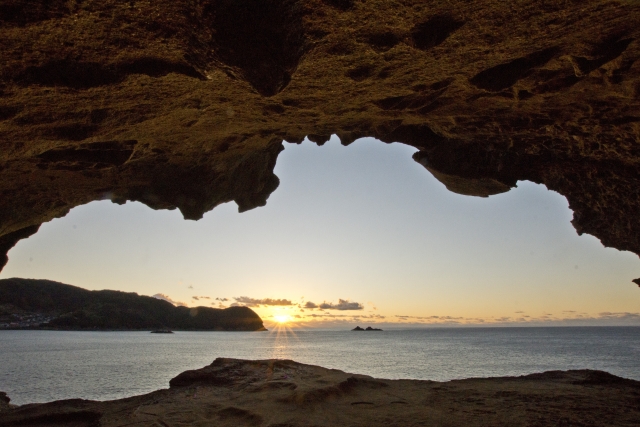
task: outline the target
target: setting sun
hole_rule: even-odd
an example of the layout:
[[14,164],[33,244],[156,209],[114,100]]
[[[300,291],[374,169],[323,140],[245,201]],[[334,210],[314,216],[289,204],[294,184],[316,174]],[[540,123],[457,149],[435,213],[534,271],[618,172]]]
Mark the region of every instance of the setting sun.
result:
[[291,317],[288,315],[275,315],[274,318],[278,323],[285,323],[290,321]]

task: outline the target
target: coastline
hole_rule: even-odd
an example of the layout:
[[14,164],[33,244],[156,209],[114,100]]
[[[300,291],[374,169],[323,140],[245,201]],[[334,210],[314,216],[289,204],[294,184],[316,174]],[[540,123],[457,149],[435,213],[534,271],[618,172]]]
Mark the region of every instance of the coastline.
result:
[[443,382],[420,380],[388,380],[284,360],[245,360],[220,358],[202,369],[185,371],[170,381],[170,388],[132,397],[104,402],[75,399],[14,407],[0,406],[0,427],[23,425],[42,426],[61,425],[113,427],[130,423],[141,426],[213,424],[223,426],[269,426],[273,427],[358,425],[377,426],[401,425],[472,426],[490,425],[495,426],[599,425],[634,426],[640,421],[640,381],[621,378],[602,371],[586,370],[552,371],[515,377],[476,378]]
[[251,308],[242,306],[219,308],[204,306],[191,307],[179,306],[158,298],[113,290],[89,290],[74,286],[49,280],[37,279],[10,278],[0,280],[0,329],[45,329],[68,330],[150,330],[167,328],[176,330],[245,331],[264,330],[263,320]]

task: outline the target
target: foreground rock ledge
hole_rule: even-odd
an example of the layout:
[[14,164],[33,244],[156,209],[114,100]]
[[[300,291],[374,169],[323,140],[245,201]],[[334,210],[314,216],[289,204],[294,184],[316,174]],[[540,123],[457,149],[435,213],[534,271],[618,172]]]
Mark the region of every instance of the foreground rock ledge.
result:
[[408,426],[418,425],[451,426],[553,426],[561,425],[637,426],[640,422],[640,382],[620,378],[601,371],[554,371],[518,377],[461,380],[446,382],[407,380],[384,380],[283,360],[248,361],[233,359],[216,359],[210,366],[197,370],[184,372],[170,381],[170,388],[145,395],[105,402],[67,400],[0,410],[0,426],[48,426],[59,425],[116,427],[128,425],[145,426],[269,426],[273,427],[316,426]]
[[180,209],[187,219],[196,219],[223,202],[235,201],[241,211],[263,205],[279,183],[272,171],[283,140],[297,143],[307,136],[320,145],[335,133],[345,145],[365,135],[418,148],[414,158],[454,192],[482,197],[510,190],[519,179],[540,183],[568,197],[577,232],[596,235],[606,245],[640,254],[640,3],[628,0],[504,1],[432,0],[133,0],[4,0],[0,6],[0,265],[7,263],[3,256],[17,241],[36,232],[41,223],[66,214],[70,208],[99,199],[140,201],[155,209]]

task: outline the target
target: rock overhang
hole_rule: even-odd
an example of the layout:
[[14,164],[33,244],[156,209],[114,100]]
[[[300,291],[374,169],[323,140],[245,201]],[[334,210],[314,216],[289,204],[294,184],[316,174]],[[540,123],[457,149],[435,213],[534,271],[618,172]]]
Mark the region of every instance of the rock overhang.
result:
[[219,204],[234,200],[241,211],[264,205],[279,181],[272,172],[283,141],[299,142],[306,136],[320,145],[336,133],[344,145],[364,136],[408,144],[420,150],[413,157],[454,192],[482,197],[509,190],[519,179],[541,183],[567,197],[573,213],[576,231],[595,235],[606,245],[640,254],[640,31],[637,26],[640,5],[622,1],[515,2],[306,0],[98,1],[70,2],[13,0],[0,7],[0,36],[3,41],[0,77],[0,248],[5,254],[18,240],[35,233],[41,223],[66,214],[74,206],[107,197],[118,203],[136,199],[155,209],[180,209],[186,219],[197,219]]

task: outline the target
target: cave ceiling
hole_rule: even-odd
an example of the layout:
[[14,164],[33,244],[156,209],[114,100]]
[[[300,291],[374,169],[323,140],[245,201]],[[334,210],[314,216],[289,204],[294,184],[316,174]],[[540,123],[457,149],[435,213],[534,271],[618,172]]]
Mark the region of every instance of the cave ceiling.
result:
[[486,196],[507,191],[521,179],[543,184],[568,198],[577,232],[595,235],[604,245],[640,254],[640,5],[632,1],[572,0],[432,0],[164,0],[142,1],[86,0],[2,0],[0,10],[0,268],[8,261],[1,258],[17,241],[36,232],[42,223],[65,215],[71,208],[94,200],[139,201],[154,209],[179,209],[186,219],[196,219],[223,202],[236,201],[241,212],[263,205],[279,183],[273,171],[283,140],[297,144],[306,136],[320,146],[335,133],[345,145],[367,135],[388,142],[400,142],[417,148],[414,158],[452,191],[472,196]]

